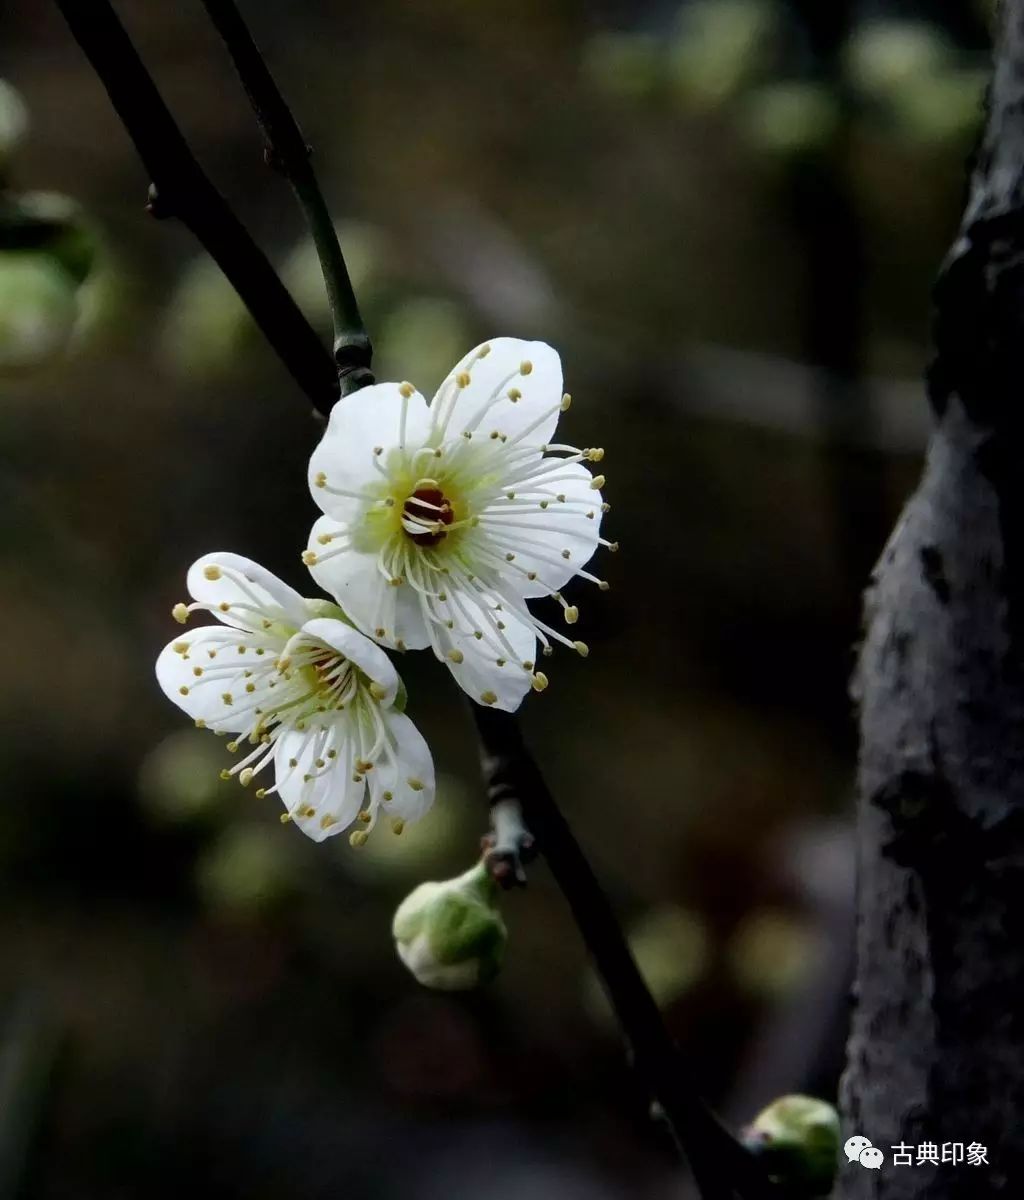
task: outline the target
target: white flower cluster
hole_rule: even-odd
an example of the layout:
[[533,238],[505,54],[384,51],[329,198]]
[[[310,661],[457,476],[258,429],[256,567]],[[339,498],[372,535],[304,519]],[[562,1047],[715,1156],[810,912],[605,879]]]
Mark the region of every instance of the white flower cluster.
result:
[[430,750],[405,713],[404,689],[382,645],[400,651],[430,647],[474,701],[514,712],[530,689],[541,691],[549,684],[536,659],[559,642],[585,657],[587,646],[531,614],[526,601],[553,596],[568,627],[576,624],[578,613],[560,591],[576,574],[604,589],[608,585],[583,569],[598,547],[618,548],[601,537],[603,475],[592,475],[585,464],[600,462],[604,451],[553,443],[558,416],[568,408],[558,354],[546,344],[501,337],[474,349],[452,370],[430,403],[408,383],[379,383],[338,401],[308,469],[311,493],[324,515],[314,524],[303,560],[334,602],[306,599],[256,563],[229,553],[208,554],[192,565],[187,584],[194,603],[176,605],[173,615],[184,624],[195,610],[210,612],[219,622],[186,632],[162,651],[155,670],[162,689],[202,727],[233,736],[227,748],[241,757],[225,774],[248,786],[273,762],[274,782],[256,794],[279,794],[290,820],[318,842],[354,825],[349,841],[358,846],[382,814],[397,832],[430,808],[435,788]]

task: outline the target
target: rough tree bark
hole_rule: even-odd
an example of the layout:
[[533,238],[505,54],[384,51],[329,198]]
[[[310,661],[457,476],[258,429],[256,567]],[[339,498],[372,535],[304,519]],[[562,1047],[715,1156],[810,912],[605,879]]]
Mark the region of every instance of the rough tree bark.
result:
[[[867,597],[865,638],[854,687],[861,711],[858,967],[853,1022],[843,1086],[844,1136],[863,1133],[887,1155],[880,1171],[843,1163],[838,1191],[845,1200],[939,1200],[1024,1194],[1024,0],[1004,0],[987,121],[961,229],[936,286],[935,357],[928,384],[935,425],[923,478],[882,555]],[[978,1142],[987,1146],[989,1165],[895,1166],[891,1146],[900,1143]]]

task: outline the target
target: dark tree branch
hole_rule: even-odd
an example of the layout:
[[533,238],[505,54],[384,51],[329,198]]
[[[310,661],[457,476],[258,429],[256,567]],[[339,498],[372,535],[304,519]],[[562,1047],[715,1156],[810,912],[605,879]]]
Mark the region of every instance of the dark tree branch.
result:
[[974,1141],[988,1148],[988,1166],[843,1169],[843,1200],[968,1200],[980,1196],[1018,1196],[1024,1175],[1024,1012],[1018,1000],[1024,988],[1024,589],[1024,405],[1021,398],[1021,348],[1024,344],[1024,0],[1004,0],[987,123],[959,236],[946,259],[935,291],[935,358],[928,381],[935,422],[925,472],[882,556],[867,600],[867,630],[855,684],[861,707],[857,1000],[842,1091],[847,1131],[863,1133],[885,1149],[899,1143]]
[[[612,908],[600,884],[525,744],[515,717],[507,713],[475,704],[471,705],[480,740],[483,772],[491,802],[505,803],[517,799],[528,827],[536,834],[539,846],[568,902],[626,1038],[636,1068],[690,1160],[698,1185],[706,1199],[736,1193],[751,1198],[776,1194],[751,1154],[721,1125],[699,1095],[687,1075],[657,1005],[640,974]],[[732,1181],[723,1193],[722,1178]]]
[[212,256],[245,303],[261,331],[316,408],[326,415],[338,397],[338,377],[331,358],[265,257],[196,160],[110,4],[104,0],[55,0],[74,36],[102,82],[155,186],[154,209],[159,215],[179,218]]
[[344,395],[374,381],[369,369],[372,352],[333,222],[311,163],[312,152],[233,0],[202,0],[204,7],[228,49],[267,142],[266,153],[268,162],[288,179],[305,214],[319,256],[334,324],[334,351]]
[[[778,1194],[755,1159],[716,1119],[688,1080],[654,999],[643,982],[609,902],[521,738],[514,716],[472,705],[480,737],[489,798],[498,803],[518,807],[536,834],[553,874],[569,904],[616,1012],[637,1068],[690,1161],[704,1200],[759,1200]],[[106,0],[55,0],[108,92],[156,186],[160,209],[181,218],[218,262],[277,353],[316,408],[326,415],[339,395],[333,362],[270,266],[196,162],[117,17]],[[280,128],[276,114],[268,132],[272,146]],[[520,855],[527,849],[525,827],[520,836]],[[512,831],[515,823],[507,822],[499,840]],[[259,54],[249,39],[245,53]],[[253,87],[248,65],[245,71],[248,86]]]

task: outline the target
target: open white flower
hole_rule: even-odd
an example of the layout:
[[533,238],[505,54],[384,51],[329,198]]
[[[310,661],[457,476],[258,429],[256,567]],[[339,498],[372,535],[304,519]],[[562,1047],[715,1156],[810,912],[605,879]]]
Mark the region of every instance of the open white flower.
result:
[[204,728],[236,736],[227,745],[232,754],[249,749],[224,775],[248,786],[270,763],[274,765],[275,783],[257,791],[257,795],[279,794],[287,811],[281,820],[292,821],[318,842],[359,821],[349,840],[360,845],[380,814],[389,818],[396,833],[430,808],[434,794],[434,769],[429,749],[413,723],[400,710],[403,695],[398,675],[384,651],[340,618],[342,613],[326,601],[307,600],[256,563],[228,552],[202,556],[188,571],[187,587],[195,603],[175,605],[173,616],[184,625],[194,611],[209,611],[221,622],[189,630],[162,650],[156,665],[157,678],[166,695]]
[[544,623],[527,609],[527,599],[552,595],[561,603],[566,624],[574,624],[579,612],[559,592],[574,575],[608,586],[583,569],[599,545],[616,547],[600,537],[603,475],[594,476],[581,464],[600,461],[604,451],[552,443],[558,416],[569,407],[558,354],[545,343],[499,338],[473,349],[450,373],[429,405],[410,383],[382,383],[359,390],[334,405],[325,435],[310,459],[311,494],[326,515],[315,523],[304,559],[319,583],[334,595],[356,625],[379,642],[401,649],[431,647],[474,700],[514,712],[530,686],[543,691],[548,678],[535,667],[538,637],[546,654],[557,641],[585,655],[588,647]]

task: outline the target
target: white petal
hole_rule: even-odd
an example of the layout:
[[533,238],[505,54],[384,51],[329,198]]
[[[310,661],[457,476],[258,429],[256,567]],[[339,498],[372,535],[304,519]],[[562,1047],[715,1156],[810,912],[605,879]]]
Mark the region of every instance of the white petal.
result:
[[[363,388],[338,401],[332,409],[327,429],[311,457],[309,467],[309,485],[313,498],[323,511],[342,521],[351,521],[361,515],[370,501],[387,495],[387,482],[375,465],[380,448],[380,463],[386,465],[393,454],[418,449],[424,445],[429,425],[429,415],[424,397],[415,390],[407,398],[401,394],[400,383],[382,383]],[[337,494],[332,488],[348,494]]]
[[[202,720],[209,729],[219,732],[244,732],[255,723],[254,704],[258,704],[267,681],[276,676],[273,650],[265,648],[265,640],[244,631],[213,624],[186,631],[163,649],[156,662],[157,679],[165,695],[195,720]],[[246,685],[251,683],[257,688],[256,693],[246,693]],[[256,655],[256,647],[264,648],[263,655]],[[187,646],[184,654],[174,648]],[[204,673],[196,677],[196,667]]]
[[[400,641],[409,649],[419,649],[428,645],[429,641],[422,615],[410,585],[392,586],[379,569],[378,553],[349,549],[326,557],[309,568],[316,582],[333,596],[349,618],[366,635],[383,644],[394,646]],[[317,539],[323,533],[331,531],[336,526],[330,517],[322,517],[314,524],[310,538],[310,547],[315,551],[323,551]]]
[[[468,609],[472,619],[472,627],[468,627],[465,617],[456,610],[451,610],[457,626],[451,631],[443,631],[442,646],[447,653],[448,643],[463,658],[456,663],[446,652],[446,664],[459,685],[474,700],[510,712],[516,711],[530,688],[538,641],[533,629],[505,607],[495,612],[496,597],[463,592],[458,594],[463,608]],[[505,628],[498,631],[492,623],[499,619]],[[484,635],[476,638],[474,630]]]
[[[558,419],[563,392],[562,368],[558,353],[546,343],[509,338],[495,338],[470,352],[445,379],[431,403],[431,413],[435,427],[444,424],[446,438],[458,437],[463,431],[472,431],[482,439],[497,431],[512,440],[535,425],[523,439],[522,445],[541,445],[551,441]],[[459,387],[459,375],[468,376],[468,385]],[[483,347],[489,347],[488,353],[480,357]]]
[[[591,487],[593,476],[579,463],[560,465],[552,458],[552,468],[547,474],[558,482],[547,484],[542,477],[516,491],[517,499],[546,500],[547,509],[514,507],[503,508],[500,499],[485,510],[479,527],[473,531],[473,541],[485,538],[502,560],[511,552],[515,557],[503,575],[522,597],[546,596],[560,589],[592,558],[598,547],[601,519],[601,494]],[[472,556],[471,546],[466,555]]]
[[[308,836],[318,843],[341,832],[355,820],[362,806],[366,792],[365,779],[355,780],[355,761],[358,756],[355,720],[347,713],[324,716],[322,720],[310,721],[302,731],[294,728],[283,731],[276,743],[274,765],[278,792],[294,823]],[[323,767],[317,767],[317,759],[325,762]],[[328,757],[332,749],[336,757]]]
[[[187,578],[187,588],[195,600],[210,605],[218,619],[227,624],[241,629],[260,628],[261,619],[281,620],[295,629],[306,619],[307,611],[304,599],[297,592],[260,565],[244,557],[228,552],[213,552],[200,558],[190,567]],[[232,606],[226,613],[219,608],[222,603]]]
[[[435,772],[432,758],[428,745],[412,721],[404,714],[392,710],[381,712],[388,734],[390,749],[387,754],[382,754],[367,778],[374,801],[380,805],[379,813],[411,823],[421,818],[433,804],[435,793]],[[391,799],[384,799],[385,793],[390,793]]]
[[379,698],[382,705],[389,707],[393,704],[399,685],[399,677],[387,654],[377,645],[354,628],[334,619],[314,619],[304,624],[301,633],[325,643],[336,650],[357,667],[369,678],[385,689],[385,695]]

